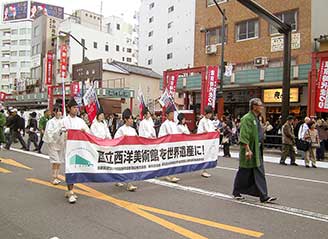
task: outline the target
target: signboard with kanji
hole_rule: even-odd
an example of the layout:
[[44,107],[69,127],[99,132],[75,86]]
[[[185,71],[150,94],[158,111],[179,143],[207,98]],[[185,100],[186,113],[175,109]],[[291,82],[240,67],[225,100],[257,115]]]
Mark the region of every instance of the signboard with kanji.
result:
[[88,80],[89,78],[90,81],[97,80],[102,80],[102,76],[103,68],[102,59],[98,59],[96,60],[90,61],[78,64],[74,64],[72,68],[73,80],[74,81],[81,81]]
[[320,64],[319,75],[317,87],[316,98],[315,105],[316,103],[316,111],[319,112],[328,112],[328,57],[324,57],[326,58],[322,58]]
[[63,44],[61,47],[60,52],[60,77],[63,78],[67,78],[67,64],[68,66],[67,57],[67,45]]

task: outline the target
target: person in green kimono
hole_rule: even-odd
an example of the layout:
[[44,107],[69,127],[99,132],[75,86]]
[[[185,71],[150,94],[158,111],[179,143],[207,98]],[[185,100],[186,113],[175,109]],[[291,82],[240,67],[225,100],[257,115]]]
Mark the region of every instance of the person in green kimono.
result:
[[2,145],[5,144],[4,125],[5,127],[6,121],[6,117],[4,113],[4,109],[2,105],[0,105],[0,148],[2,148]]
[[236,175],[234,183],[233,195],[236,200],[240,200],[244,199],[243,194],[259,197],[262,203],[276,201],[277,198],[268,196],[263,160],[263,146],[264,136],[262,127],[258,119],[263,109],[263,105],[260,98],[254,98],[249,101],[250,111],[242,117],[240,125],[240,142],[239,165],[239,169]]

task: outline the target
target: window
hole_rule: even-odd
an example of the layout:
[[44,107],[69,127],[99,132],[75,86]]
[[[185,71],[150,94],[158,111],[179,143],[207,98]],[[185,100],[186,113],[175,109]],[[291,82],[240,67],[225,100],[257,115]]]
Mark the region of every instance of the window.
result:
[[132,49],[131,48],[127,48],[127,53],[132,53]]
[[125,57],[122,57],[122,61],[125,61]]
[[150,17],[149,19],[149,23],[152,23],[154,21],[154,17]]
[[250,39],[259,37],[258,36],[259,28],[258,20],[247,20],[249,21],[240,22],[240,23],[236,25],[237,30],[236,33],[236,39],[237,41],[242,40]]
[[81,38],[81,43],[84,47],[85,45],[85,39]]
[[132,58],[127,57],[126,60],[128,62],[132,62]]
[[26,29],[27,30],[26,28],[25,28],[21,28],[20,31],[20,35],[28,34],[27,33]]
[[[206,31],[206,45],[221,44],[221,33],[222,29],[220,26],[219,28],[215,28],[209,29]],[[225,44],[227,40],[227,26],[225,29]]]
[[150,9],[154,8],[155,4],[154,2],[153,2],[149,4],[149,9]]
[[94,48],[97,49],[97,42],[94,42],[93,45]]
[[149,59],[147,62],[148,65],[152,65],[153,62],[152,59]]
[[21,64],[20,62],[21,67],[29,67],[30,66],[30,62],[26,61],[21,61]]
[[18,33],[18,29],[12,29],[11,32],[12,35],[17,35]]
[[33,29],[33,36],[35,37],[39,35],[39,26],[35,26]]
[[86,12],[85,16],[88,17],[88,14]]
[[116,24],[116,29],[119,30],[120,30],[120,24]]
[[13,40],[12,42],[11,40],[11,45],[15,46],[16,44],[17,46],[18,41],[17,40]]
[[168,55],[167,53],[167,58],[168,60],[173,58],[173,53],[169,53]]
[[174,6],[172,6],[168,8],[168,13],[175,11],[174,10]]
[[35,54],[39,54],[41,49],[40,48],[40,44],[36,44],[38,45],[35,45]]
[[19,51],[19,56],[26,56],[26,51]]
[[108,53],[109,49],[109,45],[105,45],[105,51],[107,51]]
[[173,22],[169,22],[168,25],[168,29],[172,28]]
[[[292,29],[292,31],[297,31],[298,24],[297,19],[297,11],[290,11],[288,12],[287,12],[276,14],[277,17],[285,23],[287,23],[291,25]],[[270,26],[270,34],[277,34],[279,33],[277,29],[271,25]]]
[[[207,7],[209,7],[215,5],[214,1],[212,0],[207,0]],[[215,1],[219,4],[223,2],[226,2],[228,0],[217,0]]]
[[169,44],[173,42],[173,37],[171,37],[167,39],[167,44]]
[[20,75],[21,78],[24,79],[29,78],[30,77],[30,73],[28,72],[21,72]]
[[119,45],[116,45],[116,51],[119,51],[119,47],[120,49]]
[[153,45],[149,45],[148,47],[148,51],[152,51],[153,49]]
[[10,65],[10,67],[14,67],[12,68],[17,67],[17,62],[11,62]]
[[153,31],[151,31],[148,33],[148,37],[152,37],[153,35]]
[[17,56],[17,51],[12,51],[11,54],[11,56]]
[[125,47],[122,47],[122,52],[125,52]]

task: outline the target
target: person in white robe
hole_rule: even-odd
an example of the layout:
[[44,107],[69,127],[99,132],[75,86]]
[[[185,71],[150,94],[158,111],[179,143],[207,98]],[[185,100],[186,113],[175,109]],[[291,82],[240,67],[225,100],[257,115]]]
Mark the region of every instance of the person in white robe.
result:
[[[72,97],[68,103],[68,108],[69,112],[68,116],[63,119],[63,124],[66,131],[70,129],[76,130],[80,130],[85,132],[90,133],[89,127],[87,125],[84,120],[78,117],[78,105],[74,99]],[[65,193],[65,197],[68,198],[68,202],[71,203],[75,203],[77,200],[77,195],[73,192],[74,186],[74,184],[67,184],[68,191]]]
[[[161,137],[172,134],[178,134],[178,131],[176,123],[174,121],[174,108],[172,107],[168,107],[166,110],[166,119],[162,124],[160,127],[159,133],[158,137]],[[165,177],[165,179],[170,182],[177,183],[181,179],[173,175],[172,175]]]
[[65,146],[65,136],[63,133],[63,129],[64,127],[62,117],[62,108],[55,108],[54,110],[55,116],[47,122],[43,139],[48,149],[48,153],[52,167],[52,184],[57,185],[61,183],[61,181],[59,177],[60,169],[61,164],[64,163],[65,152],[63,149]]
[[[115,139],[124,136],[137,136],[137,132],[136,132],[135,128],[131,127],[133,126],[133,122],[132,111],[131,113],[130,109],[125,109],[122,114],[122,117],[125,123],[124,125],[119,128],[116,132],[114,136]],[[125,188],[129,191],[136,191],[137,187],[131,183],[127,183],[126,185],[127,187]],[[125,185],[124,183],[116,183],[116,187],[117,186],[121,187]]]
[[143,110],[143,114],[144,118],[140,123],[139,130],[139,136],[147,138],[156,138],[156,134],[154,126],[154,122],[153,122],[151,114],[147,107]]
[[188,127],[186,123],[186,119],[184,114],[183,113],[179,113],[178,118],[177,116],[178,122],[177,128],[178,132],[178,133],[185,134],[190,134],[189,128]]
[[[211,132],[215,132],[216,130],[211,119],[213,115],[213,110],[212,106],[209,106],[205,107],[205,115],[200,121],[198,126],[197,131],[198,134]],[[205,170],[204,169],[201,175],[203,177],[208,178],[212,175]]]
[[92,134],[97,137],[103,139],[112,139],[109,129],[109,128],[105,120],[105,116],[103,112],[101,111],[100,110],[97,114],[96,118],[94,119],[92,124],[90,128],[91,134]]

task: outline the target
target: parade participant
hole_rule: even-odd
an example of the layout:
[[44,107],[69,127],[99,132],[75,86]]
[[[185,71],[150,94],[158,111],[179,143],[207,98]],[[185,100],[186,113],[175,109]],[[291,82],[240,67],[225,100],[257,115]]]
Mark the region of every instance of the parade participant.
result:
[[7,122],[6,123],[6,127],[10,128],[10,135],[9,137],[6,145],[5,148],[9,150],[12,143],[13,142],[14,142],[16,138],[18,139],[22,146],[22,149],[28,151],[27,145],[26,144],[21,135],[20,130],[22,127],[21,123],[21,118],[17,113],[17,109],[13,109],[11,114],[8,118]]
[[283,125],[282,130],[282,155],[280,160],[280,164],[283,165],[287,165],[285,162],[285,161],[288,155],[289,156],[291,161],[290,160],[290,165],[298,166],[295,162],[295,138],[293,126],[294,117],[290,115],[290,116],[287,117],[287,120],[285,124]]
[[[213,110],[212,106],[208,106],[206,107],[205,108],[205,115],[200,121],[198,125],[197,132],[198,134],[211,132],[215,132],[216,130],[211,119],[211,118],[213,114]],[[212,175],[205,170],[204,170],[201,175],[203,177],[208,178]]]
[[186,119],[184,114],[183,113],[179,113],[178,118],[177,116],[178,122],[177,128],[178,132],[178,133],[185,134],[190,134],[190,132],[186,123]]
[[30,150],[31,141],[33,143],[35,147],[34,151],[38,151],[38,140],[37,129],[38,131],[36,116],[37,116],[36,112],[33,112],[28,115],[30,115],[30,119],[28,120],[28,124],[26,128],[28,133],[28,137],[27,146],[28,150]]
[[100,110],[97,114],[96,118],[94,119],[90,129],[91,133],[92,134],[97,137],[103,139],[112,139],[109,129],[105,120],[105,116],[103,112],[101,111]]
[[60,107],[54,109],[55,116],[50,120],[48,122],[46,126],[44,135],[43,139],[47,146],[51,165],[52,165],[52,184],[57,185],[61,183],[61,180],[59,179],[60,165],[64,162],[65,152],[64,148],[65,138],[63,132],[64,125],[62,118],[62,111]]
[[51,117],[50,112],[49,110],[45,110],[44,112],[44,116],[41,117],[39,121],[40,138],[40,140],[38,148],[38,153],[42,154],[41,150],[43,143],[43,137],[47,122],[48,122],[48,119],[49,121]]
[[[161,137],[172,134],[178,134],[177,126],[175,122],[174,121],[174,108],[175,107],[171,106],[166,109],[166,119],[162,124],[160,127],[159,133],[158,137]],[[175,176],[171,175],[170,175],[171,176],[167,176],[165,179],[170,182],[177,183],[181,179]]]
[[320,141],[317,129],[315,128],[316,126],[314,121],[310,121],[308,124],[309,129],[307,131],[304,135],[304,138],[302,138],[310,143],[310,147],[309,148],[305,153],[305,164],[308,169],[310,167],[309,164],[311,160],[312,166],[313,168],[317,168],[316,165],[316,148],[319,148],[320,146]]
[[258,119],[258,117],[263,109],[263,104],[259,98],[254,98],[250,100],[249,105],[250,111],[242,117],[240,127],[240,143],[239,164],[239,168],[235,178],[234,184],[233,195],[236,200],[240,200],[245,198],[240,194],[247,194],[252,196],[259,197],[262,203],[276,201],[277,198],[268,196],[264,167],[263,160],[263,141],[264,137],[263,130]]
[[[67,130],[71,129],[72,130],[79,130],[84,131],[89,133],[90,132],[88,127],[83,119],[82,119],[77,116],[78,112],[78,105],[74,98],[71,98],[68,103],[68,107],[69,115],[63,119],[63,124],[65,129]],[[75,203],[77,200],[77,195],[73,192],[74,184],[67,184],[68,191],[65,193],[65,197],[67,197],[69,203]]]
[[149,108],[144,108],[142,114],[143,112],[144,119],[140,122],[139,131],[139,136],[147,138],[156,138],[156,134],[154,126],[154,124],[150,111],[147,109]]
[[[130,109],[125,109],[122,114],[122,118],[123,118],[125,124],[119,128],[116,132],[114,136],[115,139],[124,136],[137,136],[137,132],[136,131],[132,126],[133,126],[133,122],[132,113]],[[131,183],[127,183],[127,185],[126,189],[129,191],[136,191],[137,187]],[[124,186],[124,183],[116,183],[116,186]]]

